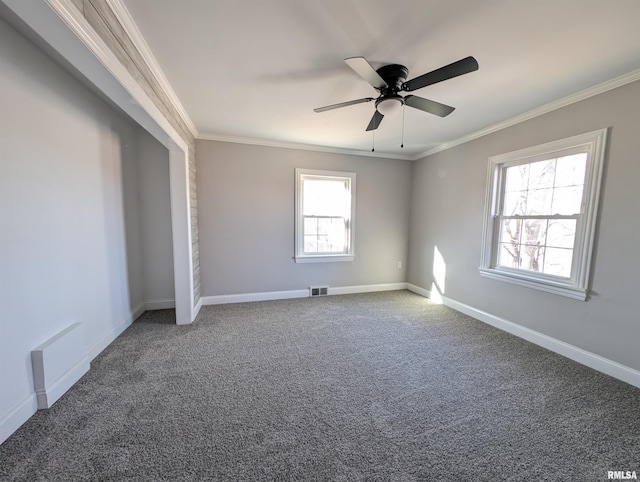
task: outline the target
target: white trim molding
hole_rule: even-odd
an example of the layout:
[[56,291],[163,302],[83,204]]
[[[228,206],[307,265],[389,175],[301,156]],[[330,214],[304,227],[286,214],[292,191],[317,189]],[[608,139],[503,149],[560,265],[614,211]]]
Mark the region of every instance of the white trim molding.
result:
[[133,323],[133,321],[145,312],[145,304],[141,302],[141,304],[133,308],[130,313],[123,318],[120,322],[111,329],[103,333],[101,337],[87,349],[85,354],[91,362],[96,356],[97,356]]
[[274,291],[236,294],[205,296],[201,296],[202,306],[209,305],[265,301],[300,298],[309,297],[309,289],[301,289],[298,290]]
[[21,426],[32,416],[38,411],[38,403],[36,393],[34,391],[21,402],[8,411],[8,413],[0,419],[0,445],[6,440]]
[[411,283],[407,283],[407,289],[412,292],[434,301],[431,291],[429,290],[413,284]]
[[157,81],[160,87],[169,100],[171,104],[187,127],[194,138],[198,136],[198,132],[194,124],[188,114],[166,77],[164,73],[145,40],[128,10],[122,0],[105,0],[126,33]]
[[202,133],[197,136],[197,140],[205,140],[223,142],[279,148],[331,153],[336,154],[341,154],[389,159],[412,161],[419,159],[420,157],[396,154],[391,152],[364,150],[307,144],[269,139],[237,136],[209,133]]
[[175,299],[159,299],[157,300],[149,300],[145,301],[144,306],[144,310],[149,311],[167,309],[171,309],[175,308]]
[[[444,296],[441,296],[442,304],[501,330],[511,334],[598,371],[640,388],[640,371],[634,369],[557,339],[486,312]],[[419,295],[431,298],[431,292],[414,284],[407,283],[407,289]]]
[[[202,305],[210,305],[249,302],[279,300],[283,299],[306,298],[310,297],[309,288],[302,289],[238,294],[206,296],[201,297]],[[407,283],[400,282],[395,283],[360,285],[341,287],[329,287],[328,291],[328,295],[339,295],[385,291],[400,290],[407,289]]]
[[363,293],[389,291],[403,290],[407,289],[407,283],[403,282],[398,282],[396,283],[370,284],[368,285],[358,285],[342,287],[329,287],[328,292],[329,295],[339,295]]

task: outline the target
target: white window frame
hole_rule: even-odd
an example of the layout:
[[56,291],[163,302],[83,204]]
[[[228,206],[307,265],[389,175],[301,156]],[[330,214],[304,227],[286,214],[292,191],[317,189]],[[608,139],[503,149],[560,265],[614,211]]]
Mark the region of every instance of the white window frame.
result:
[[[603,168],[606,148],[607,128],[552,142],[492,157],[489,160],[485,209],[482,250],[479,271],[482,276],[584,301],[588,296],[591,265]],[[577,217],[577,223],[572,262],[571,275],[567,278],[520,269],[501,266],[497,264],[500,221],[499,215],[505,187],[505,168],[515,165],[549,159],[576,152],[587,152],[587,161],[581,213]]]
[[[295,254],[294,259],[296,263],[332,262],[353,261],[354,257],[355,207],[356,177],[356,173],[350,172],[304,169],[296,168],[295,173],[296,180],[295,185]],[[305,179],[315,179],[338,180],[347,182],[349,189],[351,198],[350,203],[350,217],[346,220],[347,224],[347,248],[345,253],[338,254],[332,253],[328,254],[322,253],[304,253],[304,246],[303,192],[303,184]]]

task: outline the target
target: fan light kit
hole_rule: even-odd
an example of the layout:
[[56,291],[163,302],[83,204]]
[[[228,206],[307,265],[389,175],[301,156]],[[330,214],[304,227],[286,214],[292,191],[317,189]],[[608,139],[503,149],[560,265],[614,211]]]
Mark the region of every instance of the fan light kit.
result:
[[384,115],[388,115],[398,111],[403,104],[404,106],[404,101],[402,97],[398,96],[390,97],[378,99],[376,102],[376,109],[380,114]]
[[449,115],[456,108],[414,95],[400,96],[400,92],[411,92],[439,82],[463,75],[478,70],[479,66],[475,58],[470,56],[463,59],[417,77],[406,82],[409,71],[405,66],[397,64],[384,65],[376,70],[371,65],[364,57],[353,57],[344,59],[348,66],[352,69],[380,93],[377,98],[369,97],[326,106],[314,109],[318,113],[362,103],[374,101],[376,109],[365,131],[375,131],[379,126],[384,116],[396,111],[405,105],[432,114],[442,117]]

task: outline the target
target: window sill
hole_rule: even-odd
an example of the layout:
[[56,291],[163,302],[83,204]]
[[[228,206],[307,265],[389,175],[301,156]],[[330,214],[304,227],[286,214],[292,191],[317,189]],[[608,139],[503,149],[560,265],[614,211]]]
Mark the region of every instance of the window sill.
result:
[[587,300],[587,290],[568,283],[558,282],[551,280],[543,279],[525,274],[506,272],[501,270],[488,268],[479,268],[481,276],[534,289],[583,301]]
[[309,255],[305,256],[297,256],[293,258],[296,263],[312,263],[335,262],[346,262],[354,260],[354,255]]

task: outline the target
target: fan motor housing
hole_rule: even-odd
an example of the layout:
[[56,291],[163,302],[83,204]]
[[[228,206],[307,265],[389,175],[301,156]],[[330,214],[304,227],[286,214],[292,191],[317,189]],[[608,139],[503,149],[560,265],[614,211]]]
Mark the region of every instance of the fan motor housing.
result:
[[391,64],[380,67],[377,72],[390,87],[387,89],[382,89],[381,91],[383,95],[390,94],[395,94],[401,90],[402,86],[408,75],[409,71],[407,67],[397,64]]

